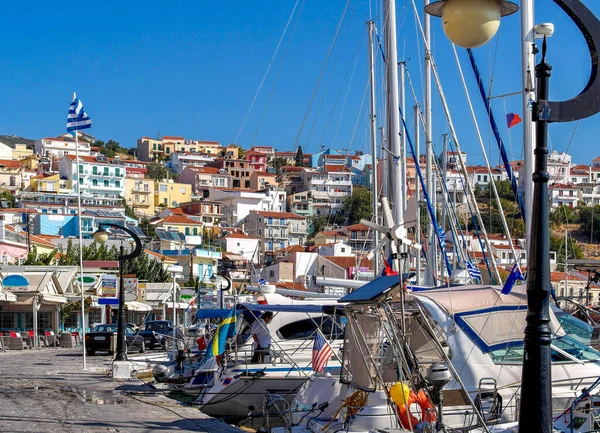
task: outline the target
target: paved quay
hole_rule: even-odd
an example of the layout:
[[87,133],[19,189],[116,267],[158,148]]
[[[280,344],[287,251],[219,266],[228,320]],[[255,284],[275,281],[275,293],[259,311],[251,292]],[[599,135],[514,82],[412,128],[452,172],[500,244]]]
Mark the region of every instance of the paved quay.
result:
[[185,406],[161,394],[143,393],[144,383],[138,380],[119,382],[112,379],[108,372],[112,360],[107,356],[87,357],[88,370],[83,370],[81,348],[65,349],[46,349],[39,350],[9,351],[0,352],[0,432],[94,433],[101,432],[141,433],[148,432],[194,432],[217,433],[241,433],[237,429],[203,414],[193,407]]

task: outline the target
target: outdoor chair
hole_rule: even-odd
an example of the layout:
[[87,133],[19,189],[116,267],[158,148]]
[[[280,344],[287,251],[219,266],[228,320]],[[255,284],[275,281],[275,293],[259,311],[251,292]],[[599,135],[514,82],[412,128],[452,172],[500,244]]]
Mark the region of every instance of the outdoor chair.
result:
[[20,336],[23,340],[28,348],[32,348],[33,346],[33,341],[28,332],[21,332],[16,334],[18,335],[16,336]]
[[21,350],[28,349],[29,347],[25,341],[20,336],[12,337],[11,335],[9,342],[9,348],[12,350]]
[[33,330],[28,330],[27,332],[29,336],[32,343],[32,347],[36,347],[36,348],[40,349],[45,346],[47,346],[46,341],[44,336],[40,335],[36,336]]
[[69,348],[76,347],[76,343],[75,338],[71,333],[72,332],[62,332],[59,337],[59,344],[61,348]]
[[46,345],[48,347],[53,347],[55,348],[59,346],[59,336],[55,335],[53,331],[45,331],[45,335]]

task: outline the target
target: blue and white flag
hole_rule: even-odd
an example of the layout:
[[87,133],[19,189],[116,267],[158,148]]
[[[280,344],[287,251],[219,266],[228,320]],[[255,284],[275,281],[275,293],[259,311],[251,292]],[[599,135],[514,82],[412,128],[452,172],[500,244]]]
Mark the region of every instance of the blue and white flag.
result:
[[394,165],[398,165],[400,160],[401,159],[397,156],[395,156],[392,158]]
[[90,128],[93,121],[88,116],[84,109],[82,101],[74,97],[73,101],[70,106],[69,109],[67,124],[67,132],[75,131]]
[[515,264],[505,283],[501,292],[502,294],[506,295],[510,293],[517,281],[524,281],[525,279],[516,263]]
[[441,248],[445,248],[446,246],[446,235],[445,231],[441,228],[438,229],[438,234],[440,242]]
[[481,277],[481,272],[479,268],[471,263],[472,262],[466,262],[466,267],[470,276],[475,279],[480,279]]
[[262,278],[260,278],[257,282],[258,285],[262,286],[267,284],[267,283],[266,279]]

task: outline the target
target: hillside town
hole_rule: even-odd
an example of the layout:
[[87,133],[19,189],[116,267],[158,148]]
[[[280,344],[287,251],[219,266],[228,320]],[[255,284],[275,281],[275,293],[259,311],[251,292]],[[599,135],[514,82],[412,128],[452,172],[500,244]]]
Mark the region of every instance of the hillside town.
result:
[[[78,131],[79,165],[76,161],[76,142],[72,134],[36,139],[33,150],[24,144],[0,145],[0,180],[3,193],[0,224],[0,256],[3,274],[38,265],[57,265],[57,271],[43,270],[37,283],[49,285],[52,296],[44,296],[39,318],[55,329],[62,310],[66,325],[77,328],[79,309],[64,309],[64,305],[79,298],[76,277],[77,258],[68,259],[78,247],[80,221],[85,255],[90,255],[94,244],[94,233],[106,223],[129,227],[143,239],[146,260],[162,267],[162,273],[135,277],[136,299],[128,303],[128,320],[135,321],[140,314],[158,318],[169,316],[168,306],[179,308],[181,316],[189,317],[191,297],[182,296],[170,305],[163,292],[170,287],[168,265],[182,265],[181,285],[193,286],[207,300],[231,304],[245,289],[259,280],[283,289],[317,292],[336,290],[316,284],[316,277],[370,281],[376,273],[370,252],[374,247],[374,234],[349,207],[352,200],[361,200],[359,191],[372,191],[372,155],[360,153],[351,154],[328,148],[314,154],[278,149],[272,146],[252,146],[249,150],[233,144],[188,139],[182,136],[141,137],[128,153],[113,152],[94,137]],[[549,198],[552,208],[600,205],[600,157],[587,164],[574,164],[569,154],[553,152],[547,156],[551,181]],[[457,208],[466,203],[465,181],[478,191],[486,190],[490,181],[501,182],[508,178],[502,165],[493,169],[491,178],[486,167],[467,165],[467,179],[461,176],[455,151],[439,157],[443,160],[445,185]],[[489,233],[491,255],[501,269],[512,265],[514,249],[522,266],[526,265],[527,253],[524,239],[513,239],[512,249],[505,233]],[[17,327],[25,318],[19,312],[18,291],[0,296],[0,328]],[[98,298],[110,293],[101,281],[90,285],[89,323],[104,322],[110,312],[98,305]],[[586,286],[586,277],[553,272],[551,277],[560,294],[573,295]],[[483,270],[489,253],[483,251],[472,230],[462,237]],[[233,286],[225,297],[215,287],[215,275],[229,277]],[[416,180],[414,159],[407,158],[407,183],[411,192]],[[557,251],[550,252],[553,271],[557,271]],[[523,161],[510,162],[518,177]],[[84,271],[91,274],[101,272],[93,263]],[[591,293],[592,301],[599,302],[598,294]],[[81,214],[78,209],[78,192],[81,197]],[[448,254],[454,253],[449,241]],[[57,273],[71,277],[56,278]],[[384,165],[380,159],[379,172]]]

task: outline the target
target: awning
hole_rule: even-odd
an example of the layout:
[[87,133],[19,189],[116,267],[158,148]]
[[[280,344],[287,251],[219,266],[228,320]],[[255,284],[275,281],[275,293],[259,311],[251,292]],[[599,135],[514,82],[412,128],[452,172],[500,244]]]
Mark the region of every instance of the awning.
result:
[[42,297],[42,304],[47,303],[54,304],[58,304],[67,303],[68,301],[67,297],[57,295],[43,294]]
[[[192,306],[191,306],[187,303],[177,302],[179,303],[175,303],[175,308],[184,310],[188,309],[188,307],[192,308]],[[164,304],[167,309],[173,309],[173,302],[165,302]]]
[[17,298],[15,294],[9,292],[5,292],[1,290],[0,291],[0,301],[11,302],[16,302],[17,300]]
[[143,312],[152,311],[153,308],[151,306],[141,302],[133,301],[126,301],[125,304],[126,308],[131,311],[136,311]]

